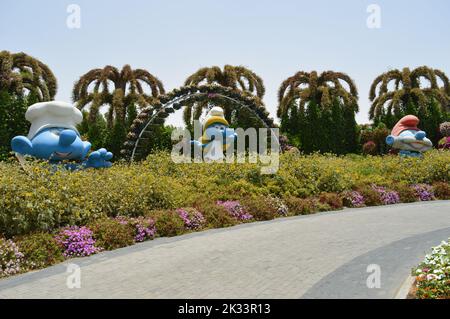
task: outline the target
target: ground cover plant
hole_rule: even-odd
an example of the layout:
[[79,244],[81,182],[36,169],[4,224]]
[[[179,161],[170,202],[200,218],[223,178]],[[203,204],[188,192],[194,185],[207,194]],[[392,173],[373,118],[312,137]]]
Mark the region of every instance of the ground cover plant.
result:
[[117,162],[112,168],[105,170],[87,170],[72,172],[56,169],[46,163],[29,160],[26,164],[26,172],[15,160],[0,162],[0,277],[48,266],[68,258],[87,256],[103,251],[115,249],[158,237],[175,236],[190,232],[288,216],[302,215],[348,207],[359,207],[441,199],[450,199],[450,152],[434,150],[426,153],[423,159],[398,157],[390,155],[380,156],[300,154],[287,152],[281,155],[278,173],[271,175],[262,175],[259,164],[177,164],[172,162],[169,154],[163,152],[150,155],[145,161],[134,163]]
[[440,245],[433,247],[431,253],[427,254],[421,264],[416,268],[412,272],[416,279],[414,294],[416,298],[423,299],[450,299],[450,237],[448,242],[443,241]]

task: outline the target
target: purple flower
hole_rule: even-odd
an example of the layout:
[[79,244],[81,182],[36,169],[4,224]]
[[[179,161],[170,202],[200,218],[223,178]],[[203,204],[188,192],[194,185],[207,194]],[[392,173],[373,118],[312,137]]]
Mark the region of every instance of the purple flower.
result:
[[65,249],[63,255],[68,258],[73,257],[79,257],[88,256],[96,253],[102,250],[100,248],[95,246],[95,242],[92,231],[88,227],[69,226],[71,227],[66,227],[60,230],[59,234],[55,238],[58,243]]
[[226,209],[229,214],[236,219],[239,220],[243,221],[252,219],[253,217],[250,213],[246,212],[246,211],[243,206],[238,202],[240,201],[231,201],[227,200],[229,201],[217,201],[216,204]]
[[431,186],[430,186],[426,184],[416,184],[411,186],[415,192],[416,196],[422,201],[427,201],[434,200],[434,193]]
[[365,205],[365,200],[363,195],[357,191],[349,191],[351,192],[346,192],[344,196],[350,203],[352,207],[361,207]]
[[134,241],[137,242],[141,242],[148,239],[153,239],[156,233],[156,229],[154,221],[152,218],[143,217],[131,218],[127,218],[123,216],[118,216],[115,218],[120,224],[125,225],[129,224],[135,228],[135,232]]
[[390,191],[385,189],[384,187],[373,185],[372,188],[374,190],[380,195],[381,200],[385,205],[392,204],[400,203],[400,198],[399,194],[395,191]]
[[20,272],[22,268],[24,261],[24,255],[20,252],[18,247],[12,240],[8,240],[0,238],[0,278],[3,277],[16,274]]
[[202,213],[194,209],[186,209],[180,208],[176,210],[178,214],[183,221],[186,228],[191,230],[200,229],[206,221]]

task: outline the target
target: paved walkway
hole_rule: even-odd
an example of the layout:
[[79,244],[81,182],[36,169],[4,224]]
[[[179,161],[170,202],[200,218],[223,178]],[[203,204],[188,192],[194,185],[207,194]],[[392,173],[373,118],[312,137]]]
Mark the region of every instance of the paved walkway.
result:
[[[355,209],[305,216],[278,219],[273,221],[241,225],[235,227],[208,231],[171,238],[162,238],[110,252],[106,252],[87,258],[76,259],[39,271],[0,280],[0,297],[7,298],[314,298],[318,297],[331,298],[393,298],[412,267],[420,261],[428,250],[450,236],[450,201],[429,202]],[[66,271],[69,263],[80,265],[81,288],[68,288],[66,283],[69,275]],[[368,276],[367,267],[372,264],[380,265],[380,288],[367,288],[366,281]]]

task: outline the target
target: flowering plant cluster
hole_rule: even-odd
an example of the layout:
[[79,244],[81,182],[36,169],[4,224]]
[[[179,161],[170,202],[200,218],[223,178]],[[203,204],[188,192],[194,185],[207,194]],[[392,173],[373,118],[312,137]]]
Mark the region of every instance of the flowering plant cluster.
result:
[[18,247],[12,240],[8,240],[0,238],[0,278],[3,277],[16,274],[20,272],[24,259],[24,255],[20,252]]
[[416,185],[412,185],[412,187],[414,190],[417,197],[422,201],[427,201],[434,200],[434,194],[431,186],[424,184],[414,184]]
[[269,196],[268,198],[269,204],[273,206],[276,210],[278,215],[281,216],[287,216],[289,212],[289,211],[287,206],[281,198],[272,196]]
[[196,230],[202,228],[206,221],[202,213],[195,209],[182,208],[178,208],[177,212],[181,219],[183,220],[185,228],[191,230]]
[[95,246],[95,242],[96,242],[93,238],[93,233],[90,229],[86,227],[71,226],[63,228],[55,238],[58,244],[59,244],[63,247],[64,251],[63,255],[67,258],[72,257],[79,257],[88,256],[97,253],[102,249]]
[[127,218],[123,216],[119,216],[115,219],[120,223],[126,225],[131,225],[135,230],[134,242],[141,242],[148,239],[152,239],[155,237],[156,231],[155,223],[153,219],[140,216],[136,218]]
[[432,252],[426,255],[424,260],[417,268],[413,270],[413,273],[416,277],[416,283],[417,289],[416,296],[419,298],[450,298],[450,237],[448,242],[443,241],[440,245],[432,248]]
[[373,184],[372,189],[375,190],[380,196],[380,198],[383,204],[387,205],[392,204],[400,203],[400,197],[397,191],[390,191],[383,187],[374,185]]
[[227,212],[234,218],[238,220],[243,221],[249,220],[253,218],[253,216],[245,210],[245,208],[241,205],[239,201],[234,201],[229,200],[225,201],[217,201],[216,204],[226,209]]
[[344,200],[347,203],[352,207],[362,207],[365,205],[365,201],[364,197],[360,192],[356,191],[348,191],[343,194]]

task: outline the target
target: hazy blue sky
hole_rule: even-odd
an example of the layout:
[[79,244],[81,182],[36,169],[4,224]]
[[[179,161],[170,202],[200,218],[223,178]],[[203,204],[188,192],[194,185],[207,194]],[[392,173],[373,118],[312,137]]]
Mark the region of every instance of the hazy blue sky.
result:
[[[57,77],[59,86],[57,99],[70,101],[72,84],[84,73],[91,69],[109,64],[119,67],[127,63],[134,68],[145,68],[162,80],[167,90],[180,86],[187,76],[203,66],[231,64],[248,66],[264,79],[267,93],[264,99],[268,109],[275,118],[276,108],[276,93],[281,81],[300,70],[333,70],[347,72],[356,82],[360,96],[360,112],[357,116],[358,122],[367,122],[367,112],[369,107],[368,92],[372,80],[379,74],[391,68],[416,67],[424,64],[442,69],[450,75],[450,0],[419,1],[403,0],[377,1],[356,0],[334,1],[233,0],[223,1],[204,0],[100,1],[49,1],[0,0],[0,50],[5,49],[13,52],[24,51],[49,65]],[[67,6],[73,3],[81,6],[81,29],[70,29],[66,26]],[[381,29],[367,28],[367,6],[374,3],[381,7]],[[176,114],[169,122],[180,124],[181,114]]]

